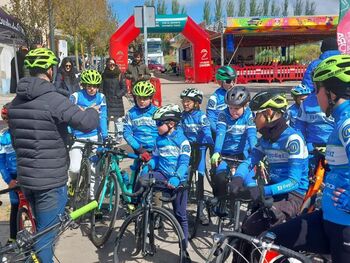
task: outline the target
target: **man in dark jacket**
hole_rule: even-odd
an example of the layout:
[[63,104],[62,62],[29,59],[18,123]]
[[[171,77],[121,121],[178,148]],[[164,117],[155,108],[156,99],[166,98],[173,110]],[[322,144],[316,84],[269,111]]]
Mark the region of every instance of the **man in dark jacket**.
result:
[[151,78],[151,75],[147,65],[143,64],[141,58],[142,56],[140,52],[135,52],[134,55],[134,60],[131,64],[130,63],[126,72],[126,78],[131,80],[132,87],[137,81],[148,80]]
[[[26,197],[29,201],[33,209],[37,224],[37,232],[43,230],[59,221],[58,215],[63,213],[67,199],[67,173],[69,161],[68,152],[66,147],[67,131],[67,126],[86,132],[97,128],[99,121],[98,112],[93,108],[89,108],[83,111],[77,106],[71,103],[68,98],[56,92],[55,86],[51,84],[53,72],[52,66],[57,65],[58,60],[52,51],[44,48],[40,48],[29,51],[25,59],[24,64],[29,70],[31,77],[26,77],[20,80],[17,87],[17,94],[9,109],[9,127],[13,140],[13,144],[17,157],[17,179]],[[53,251],[52,244],[56,233],[52,231],[40,238],[34,247],[43,263],[52,263]]]

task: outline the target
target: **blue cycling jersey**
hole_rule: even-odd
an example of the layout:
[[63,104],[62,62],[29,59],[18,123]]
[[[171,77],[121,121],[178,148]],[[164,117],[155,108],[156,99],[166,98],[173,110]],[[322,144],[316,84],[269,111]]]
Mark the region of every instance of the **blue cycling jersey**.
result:
[[206,115],[200,110],[194,110],[190,112],[183,112],[182,115],[181,126],[185,135],[190,142],[190,143],[207,144],[213,144],[212,133],[211,135],[210,125],[209,121]]
[[272,143],[270,141],[260,138],[257,145],[253,150],[248,159],[238,166],[235,176],[241,176],[246,181],[250,181],[245,178],[255,165],[266,156],[269,166],[270,180],[269,185],[264,187],[265,193],[267,196],[283,194],[294,191],[304,196],[308,188],[308,152],[304,140],[301,135],[289,126],[280,136],[280,137],[276,142]]
[[135,150],[141,149],[141,147],[149,151],[152,151],[154,147],[156,139],[158,136],[158,130],[155,122],[152,117],[154,113],[158,108],[152,104],[150,106],[144,109],[140,108],[136,105],[129,110],[125,116],[124,123],[124,127],[123,134],[124,138],[129,145]]
[[168,179],[175,176],[179,177],[182,182],[187,181],[188,172],[189,160],[190,162],[191,147],[189,142],[185,136],[183,132],[182,128],[179,127],[170,134],[166,135],[159,135],[156,140],[155,149],[154,149],[152,158],[149,162],[149,164],[154,170],[159,171],[165,175]]
[[347,101],[334,108],[333,114],[332,114],[335,119],[335,127],[330,136],[327,144],[326,153],[326,159],[329,166],[329,170],[326,175],[325,180],[325,187],[323,192],[322,205],[324,219],[340,225],[350,225],[350,214],[335,207],[332,199],[333,195],[333,191],[337,188],[343,188],[349,191],[350,187],[350,101]]
[[105,97],[102,93],[97,92],[94,96],[89,95],[85,89],[79,91],[74,93],[70,96],[70,100],[75,104],[79,106],[84,109],[88,108],[92,106],[100,106],[99,111],[100,119],[100,123],[98,128],[86,133],[76,130],[72,130],[72,134],[78,138],[85,138],[95,136],[101,136],[104,140],[108,135],[107,120],[107,109]]
[[245,108],[243,114],[236,120],[232,119],[231,115],[228,108],[220,112],[218,118],[216,132],[216,137],[214,151],[220,153],[224,155],[236,155],[244,153],[247,145],[249,145],[249,150],[253,149],[256,144],[257,140],[257,133],[256,129],[250,108]]
[[326,145],[328,138],[334,127],[334,121],[333,117],[326,117],[325,113],[321,109],[318,103],[316,95],[313,93],[308,96],[302,103],[297,116],[295,124],[295,129],[301,131],[305,139],[309,153],[314,149],[313,145]]
[[293,105],[288,108],[286,114],[286,118],[289,122],[289,126],[293,128],[295,128],[295,125],[296,119],[298,115],[300,107],[298,104],[294,103]]
[[338,55],[340,54],[340,51],[336,50],[328,50],[330,51],[325,51],[325,52],[321,54],[319,58],[311,62],[307,68],[304,74],[303,81],[302,79],[302,84],[303,84],[309,87],[313,93],[315,90],[315,88],[312,78],[314,71],[319,64],[325,59],[331,56]]
[[[12,146],[11,139],[11,137],[8,129],[7,128],[0,132],[0,172],[4,181],[8,184],[9,184],[11,180],[16,179],[17,175],[17,169],[16,154]],[[18,202],[18,198],[17,194],[13,191],[10,191],[10,198],[11,204],[17,204]]]
[[216,126],[219,113],[221,111],[227,108],[227,104],[225,102],[225,96],[227,91],[224,88],[220,87],[211,95],[208,101],[206,111],[207,116],[209,120],[212,132],[216,132]]

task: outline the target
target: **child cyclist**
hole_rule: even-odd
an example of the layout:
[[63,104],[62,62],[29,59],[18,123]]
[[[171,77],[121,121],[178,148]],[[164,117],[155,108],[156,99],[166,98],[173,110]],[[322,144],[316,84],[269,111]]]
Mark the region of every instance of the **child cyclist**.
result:
[[317,89],[316,94],[319,104],[323,112],[332,115],[335,120],[335,126],[328,140],[326,148],[326,160],[329,166],[325,179],[325,186],[322,197],[322,209],[299,217],[285,223],[270,230],[276,234],[276,243],[290,248],[294,250],[320,254],[331,254],[332,262],[339,263],[344,263],[349,262],[350,254],[350,138],[350,55],[336,55],[328,58],[321,62],[315,70],[313,77]]
[[206,168],[206,153],[207,145],[213,145],[212,135],[210,128],[210,124],[207,117],[200,109],[200,105],[203,99],[203,93],[197,89],[193,88],[188,88],[183,91],[180,96],[181,97],[184,110],[182,114],[181,126],[183,129],[185,135],[190,142],[192,151],[191,153],[191,157],[193,168],[198,171],[197,196],[199,202],[200,220],[202,225],[209,225],[209,220],[203,212],[204,206],[204,179]]
[[273,197],[273,205],[271,209],[271,217],[267,218],[261,208],[248,217],[242,228],[244,232],[251,235],[257,235],[266,230],[271,226],[281,223],[296,216],[300,210],[303,198],[308,188],[308,152],[302,135],[297,132],[292,128],[288,126],[283,115],[288,104],[284,94],[263,91],[257,94],[253,97],[249,105],[253,113],[256,126],[257,129],[262,136],[253,150],[249,155],[248,159],[239,165],[236,171],[234,179],[229,184],[229,192],[237,195],[239,189],[243,186],[243,180],[265,156],[269,165],[269,174],[270,182],[263,189],[261,194],[259,186],[248,187],[248,191],[253,201],[258,201],[262,194],[266,197]]
[[[0,172],[4,181],[5,181],[9,188],[14,187],[16,184],[17,170],[16,155],[11,142],[11,136],[7,127],[0,132]],[[11,205],[10,212],[10,237],[8,242],[14,242],[16,238],[17,230],[17,222],[18,202],[19,202],[17,193],[13,190],[9,192]],[[10,103],[6,103],[3,107],[1,111],[1,116],[5,123],[9,122],[8,121],[8,107]]]
[[218,69],[216,74],[216,78],[220,86],[210,97],[207,104],[206,113],[210,123],[212,134],[213,132],[213,139],[215,140],[216,125],[219,113],[221,111],[228,107],[225,101],[225,95],[228,90],[233,87],[237,75],[235,70],[229,66],[223,66]]
[[[247,105],[250,100],[250,92],[243,86],[236,86],[229,90],[228,90],[225,96],[225,102],[229,107],[219,113],[216,131],[216,136],[214,149],[214,153],[211,158],[211,163],[216,169],[215,173],[212,177],[214,187],[213,192],[216,197],[226,195],[227,181],[228,176],[231,172],[230,166],[237,166],[237,163],[228,164],[225,160],[220,162],[222,156],[229,157],[234,159],[243,160],[247,157],[247,150],[250,152],[256,144],[257,140],[257,135],[251,111]],[[249,149],[245,149],[247,145]],[[234,170],[237,167],[233,167]]]
[[[83,110],[90,108],[94,108],[99,111],[100,119],[100,123],[98,128],[93,130],[88,133],[84,133],[73,129],[71,132],[74,137],[81,139],[88,139],[92,141],[103,141],[107,138],[108,134],[107,123],[107,110],[105,97],[102,93],[98,92],[98,88],[99,88],[102,81],[102,78],[99,72],[95,70],[84,70],[81,75],[81,84],[83,89],[79,91],[72,94],[70,99],[73,103],[77,105]],[[82,157],[82,151],[83,143],[78,142],[74,142],[69,153],[70,157],[70,161],[69,174],[72,186],[80,170],[80,165]],[[94,190],[95,178],[93,174],[91,175],[90,190],[90,198],[94,200]]]
[[[189,142],[183,133],[182,129],[177,127],[181,120],[181,111],[178,105],[170,104],[160,108],[154,113],[153,118],[156,122],[159,135],[156,140],[152,158],[144,168],[141,173],[141,177],[145,176],[149,171],[147,170],[152,169],[154,178],[158,181],[164,182],[170,190],[176,189],[177,188],[187,181],[188,174],[187,173],[190,159],[191,149]],[[187,211],[186,213],[188,195],[187,188],[178,193],[175,199],[172,203],[176,219],[178,220],[184,233],[186,246],[188,242],[188,226]],[[187,258],[189,259],[188,253],[186,253]]]
[[289,120],[289,126],[293,128],[295,128],[295,124],[298,113],[299,112],[301,103],[304,101],[311,92],[310,88],[302,84],[300,84],[291,89],[291,94],[295,103],[287,109],[287,120]]

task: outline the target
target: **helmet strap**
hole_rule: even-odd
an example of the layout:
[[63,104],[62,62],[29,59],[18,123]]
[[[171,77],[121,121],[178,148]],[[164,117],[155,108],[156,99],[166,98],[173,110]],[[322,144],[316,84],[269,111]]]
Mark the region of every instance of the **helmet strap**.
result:
[[326,89],[326,94],[328,102],[328,106],[325,113],[328,118],[332,113],[333,111],[333,109],[336,103],[340,98],[337,94],[336,97],[334,101],[332,100],[331,96],[330,91]]

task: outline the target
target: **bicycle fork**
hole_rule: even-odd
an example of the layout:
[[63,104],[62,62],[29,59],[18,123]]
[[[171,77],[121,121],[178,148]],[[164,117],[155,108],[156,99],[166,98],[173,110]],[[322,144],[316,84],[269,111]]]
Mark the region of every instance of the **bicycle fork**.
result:
[[[144,256],[148,255],[152,256],[155,254],[154,235],[154,213],[151,212],[151,204],[153,195],[153,191],[152,191],[147,195],[146,199],[146,203],[144,209],[143,224],[143,228],[142,249],[142,255]],[[147,246],[147,238],[149,242],[149,246]]]

